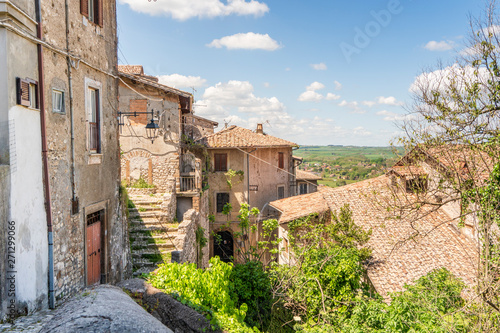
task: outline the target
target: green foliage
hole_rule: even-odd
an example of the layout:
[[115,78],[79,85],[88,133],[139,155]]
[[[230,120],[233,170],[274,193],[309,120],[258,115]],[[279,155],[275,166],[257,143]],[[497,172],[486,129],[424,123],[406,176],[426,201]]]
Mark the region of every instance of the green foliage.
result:
[[[243,181],[244,173],[242,170],[235,171],[235,170],[230,169],[224,174],[226,177],[226,181],[230,190],[232,187],[232,186],[242,182]],[[237,183],[233,184],[233,178],[235,177],[238,176],[239,180]]]
[[244,320],[247,310],[247,306],[243,302],[239,307],[234,297],[234,289],[230,277],[234,266],[230,263],[224,263],[217,257],[210,259],[210,266],[207,270],[197,269],[195,264],[182,264],[174,263],[162,264],[156,272],[149,275],[149,282],[155,287],[173,295],[184,304],[191,307],[201,313],[205,314],[210,321],[214,328],[221,328],[230,332],[258,332],[258,330],[250,329],[245,325]]
[[244,321],[251,327],[255,326],[262,330],[268,327],[270,322],[271,316],[272,297],[271,290],[271,281],[268,275],[264,270],[263,264],[258,261],[249,261],[242,264],[236,264],[231,272],[230,279],[233,283],[233,291],[235,295],[234,299],[238,299],[237,306],[241,306],[243,304],[247,304],[248,310]]
[[150,184],[143,178],[141,177],[134,182],[135,183],[130,184],[129,188],[130,187],[135,188],[155,188],[156,186],[152,184]]
[[284,302],[289,304],[294,314],[300,316],[302,323],[298,325],[297,329],[310,330],[321,322],[320,326],[333,325],[348,318],[354,306],[355,297],[360,293],[368,292],[368,286],[362,282],[362,278],[365,272],[362,262],[370,255],[370,251],[361,247],[369,240],[370,231],[366,232],[354,225],[351,213],[348,206],[343,206],[339,214],[333,214],[333,223],[328,223],[327,217],[314,214],[294,221],[289,224],[289,236],[295,265],[275,266],[272,272],[276,287],[275,293],[284,295]]
[[433,271],[417,280],[414,285],[405,285],[405,291],[392,294],[392,300],[389,306],[380,298],[357,297],[357,306],[353,309],[351,317],[345,321],[340,330],[344,332],[468,332],[469,326],[474,318],[461,311],[465,301],[460,297],[464,284],[446,269],[442,268]]

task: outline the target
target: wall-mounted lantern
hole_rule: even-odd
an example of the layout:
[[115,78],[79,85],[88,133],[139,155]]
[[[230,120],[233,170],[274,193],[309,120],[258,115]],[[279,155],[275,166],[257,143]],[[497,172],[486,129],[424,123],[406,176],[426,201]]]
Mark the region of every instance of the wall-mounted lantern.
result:
[[[121,134],[121,129],[124,124],[123,119],[124,116],[132,117],[136,117],[141,114],[150,114],[151,116],[150,122],[145,126],[146,133],[147,139],[151,140],[152,144],[154,141],[158,136],[159,129],[159,125],[155,122],[159,117],[159,111],[155,111],[153,108],[151,111],[141,112],[118,112],[119,120],[120,132]],[[156,114],[156,119],[155,116],[155,112]]]
[[154,119],[151,119],[150,124],[149,122],[146,126],[146,130],[147,138],[151,140],[152,144],[158,135],[159,127],[159,125],[154,122]]

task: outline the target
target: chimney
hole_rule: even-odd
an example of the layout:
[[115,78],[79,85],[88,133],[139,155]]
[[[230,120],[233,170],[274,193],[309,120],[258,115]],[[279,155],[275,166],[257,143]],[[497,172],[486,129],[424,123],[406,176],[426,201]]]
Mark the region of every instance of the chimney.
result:
[[257,124],[256,133],[259,134],[264,134],[263,131],[263,124]]

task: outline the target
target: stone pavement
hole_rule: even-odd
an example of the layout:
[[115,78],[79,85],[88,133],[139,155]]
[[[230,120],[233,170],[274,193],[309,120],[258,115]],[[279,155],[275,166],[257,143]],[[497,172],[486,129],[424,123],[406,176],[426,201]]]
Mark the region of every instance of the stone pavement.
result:
[[52,318],[54,314],[54,310],[47,309],[45,310],[38,311],[30,315],[17,318],[13,323],[8,323],[0,324],[0,332],[13,332],[34,333],[38,333],[46,322]]
[[101,285],[86,289],[54,310],[45,310],[15,320],[14,324],[0,324],[0,332],[58,333],[105,333],[174,333],[170,329],[148,313],[123,291],[117,287],[109,285]]

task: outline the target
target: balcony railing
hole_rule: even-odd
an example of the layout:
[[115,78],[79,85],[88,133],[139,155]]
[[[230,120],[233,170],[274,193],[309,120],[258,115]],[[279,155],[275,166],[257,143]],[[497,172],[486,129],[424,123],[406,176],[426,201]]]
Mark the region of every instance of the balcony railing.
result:
[[197,190],[197,186],[196,177],[194,176],[182,176],[178,178],[178,181],[180,185],[180,191],[183,192],[195,191]]

